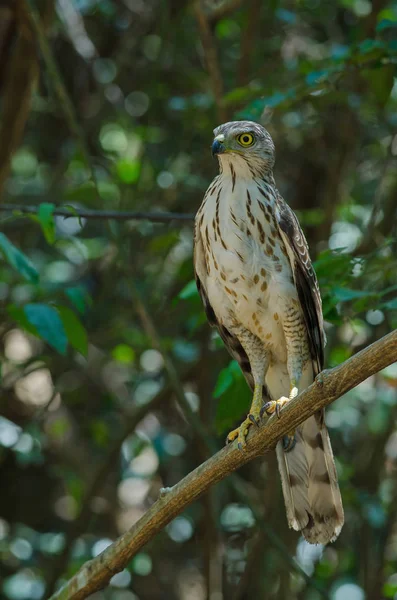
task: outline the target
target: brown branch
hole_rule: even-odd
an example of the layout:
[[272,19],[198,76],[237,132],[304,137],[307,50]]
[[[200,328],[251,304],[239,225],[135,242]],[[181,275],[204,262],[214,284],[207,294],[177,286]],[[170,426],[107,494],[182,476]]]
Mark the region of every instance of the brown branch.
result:
[[67,533],[64,547],[62,551],[56,559],[51,573],[46,586],[46,597],[50,596],[54,591],[57,582],[67,567],[74,541],[87,530],[87,526],[91,512],[91,502],[94,497],[99,494],[105,483],[112,468],[117,462],[119,455],[121,446],[129,435],[134,432],[138,425],[148,413],[160,407],[170,394],[170,388],[168,385],[156,395],[148,402],[141,406],[137,406],[125,419],[124,428],[117,438],[112,442],[105,458],[87,485],[81,505],[80,512]]
[[50,600],[82,600],[107,585],[111,577],[122,570],[136,553],[174,518],[212,486],[249,461],[273,449],[280,438],[295,428],[318,410],[323,408],[372,375],[391,364],[397,359],[397,329],[360,352],[334,369],[323,371],[312,385],[284,408],[280,419],[273,417],[249,436],[248,445],[244,452],[238,450],[236,442],[224,448],[198,467],[172,488],[164,492],[154,505],[123,535],[96,558],[86,563]]
[[3,91],[4,97],[2,111],[2,123],[0,131],[0,137],[2,141],[0,148],[0,196],[9,173],[12,156],[21,142],[30,111],[32,91],[37,79],[39,70],[36,44],[21,0],[16,3],[15,11],[17,32],[17,37],[11,57],[4,56],[4,51],[1,59],[8,64]]
[[[78,217],[88,219],[92,219],[128,220],[148,220],[154,222],[166,222],[174,220],[181,221],[192,221],[194,218],[194,214],[190,213],[157,212],[125,211],[95,210],[88,209],[61,208],[54,208],[53,215],[68,218]],[[8,204],[0,204],[0,212],[12,212],[30,215],[31,214],[36,215],[40,206],[32,206]]]
[[[195,434],[203,458],[215,453],[218,449],[201,420],[192,409],[187,401],[177,369],[170,355],[165,351],[155,324],[144,303],[134,283],[134,274],[130,266],[128,280],[134,306],[141,320],[142,325],[153,346],[162,354],[166,371],[175,394],[178,405]],[[302,577],[322,595],[322,590],[318,585],[316,581],[309,577],[294,559],[289,555],[286,547],[271,526],[266,523],[259,508],[259,503],[253,499],[247,488],[247,482],[244,481],[234,472],[229,479],[230,485],[240,501],[249,505],[254,515],[258,525],[271,545],[280,553],[291,569]],[[126,255],[126,264],[132,264]]]
[[222,76],[218,58],[217,50],[212,31],[202,6],[202,0],[195,0],[193,7],[199,29],[200,36],[204,53],[212,90],[217,107],[219,121],[222,122],[226,121],[226,111],[223,100],[223,92],[224,88]]

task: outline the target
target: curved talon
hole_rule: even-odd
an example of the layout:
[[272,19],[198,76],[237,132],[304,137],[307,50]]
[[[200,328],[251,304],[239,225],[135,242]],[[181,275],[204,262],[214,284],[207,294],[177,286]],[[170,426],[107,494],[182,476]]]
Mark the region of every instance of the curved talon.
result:
[[283,396],[277,400],[273,400],[268,402],[262,407],[261,412],[261,416],[265,411],[269,417],[270,416],[275,412],[278,418],[280,418],[280,414],[282,409],[284,406],[289,400],[290,399]]
[[265,403],[261,408],[260,413],[260,417],[262,420],[264,413],[265,415],[268,406],[269,402]]
[[260,413],[261,418],[263,417],[264,413],[268,414],[269,416],[273,413],[268,413],[268,411],[271,407],[273,403],[273,401],[270,401],[266,403],[262,406]]
[[284,452],[288,453],[288,452],[292,451],[296,444],[296,439],[294,433],[291,435],[292,434],[285,435],[282,439],[282,443]]
[[225,443],[227,445],[231,443],[238,437],[238,433],[239,433],[238,429],[236,429],[232,431],[227,435]]
[[254,415],[250,414],[249,413],[248,417],[253,424],[257,427],[259,428],[259,423],[257,419],[256,419]]

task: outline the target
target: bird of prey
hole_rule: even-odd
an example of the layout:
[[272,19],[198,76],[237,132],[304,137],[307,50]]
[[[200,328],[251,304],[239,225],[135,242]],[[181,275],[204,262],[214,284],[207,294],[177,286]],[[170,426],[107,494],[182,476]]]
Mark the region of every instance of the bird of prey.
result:
[[[210,324],[216,327],[229,352],[238,362],[253,393],[252,404],[248,415],[239,428],[228,434],[228,442],[237,438],[240,449],[244,449],[248,428],[258,423],[264,411],[268,414],[279,413],[283,405],[311,384],[323,367],[324,357],[324,338],[322,308],[318,284],[310,259],[307,243],[296,216],[279,194],[273,176],[275,153],[272,138],[260,124],[248,121],[234,121],[215,128],[212,154],[218,158],[220,171],[209,187],[195,218],[194,266],[197,286]],[[302,532],[307,542],[324,544],[336,539],[345,520],[330,441],[322,409],[278,443],[276,449],[289,527]]]

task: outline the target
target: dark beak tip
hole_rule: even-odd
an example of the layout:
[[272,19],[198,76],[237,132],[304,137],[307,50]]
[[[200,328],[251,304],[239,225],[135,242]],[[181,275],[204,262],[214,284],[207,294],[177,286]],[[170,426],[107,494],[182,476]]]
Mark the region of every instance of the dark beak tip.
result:
[[224,151],[224,147],[222,143],[218,140],[215,140],[212,145],[212,155],[213,157],[223,152]]

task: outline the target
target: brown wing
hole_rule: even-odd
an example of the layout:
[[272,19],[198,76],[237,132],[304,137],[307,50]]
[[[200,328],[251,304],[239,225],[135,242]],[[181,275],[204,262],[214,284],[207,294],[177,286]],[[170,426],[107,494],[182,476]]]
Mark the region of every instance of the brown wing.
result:
[[208,321],[211,326],[216,328],[227,349],[231,355],[239,364],[250,388],[253,389],[254,385],[250,364],[246,353],[239,341],[224,325],[220,324],[210,303],[206,288],[206,280],[209,275],[207,269],[205,258],[203,241],[197,224],[196,222],[194,238],[194,267],[196,284],[205,310]]
[[307,242],[295,214],[280,196],[277,200],[278,210],[278,222],[292,265],[294,279],[303,313],[307,329],[311,354],[315,367],[316,375],[322,370],[324,365],[324,347],[325,339],[323,326],[322,303],[316,275],[311,262]]

